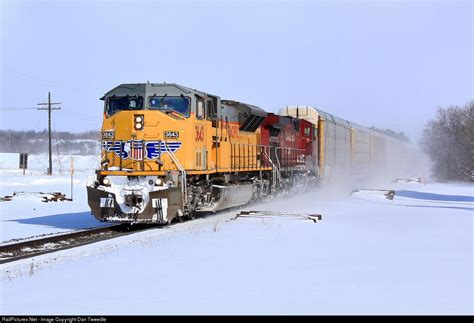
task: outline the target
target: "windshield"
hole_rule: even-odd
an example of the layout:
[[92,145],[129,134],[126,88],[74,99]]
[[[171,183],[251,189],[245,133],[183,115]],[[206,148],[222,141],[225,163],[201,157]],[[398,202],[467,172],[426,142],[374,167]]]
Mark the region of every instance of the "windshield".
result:
[[123,97],[108,97],[108,103],[106,109],[106,114],[108,117],[114,114],[119,111],[126,110],[143,110],[143,96],[125,96]]
[[190,112],[190,98],[183,96],[155,96],[150,98],[150,110],[172,110],[177,112],[187,117],[189,116]]

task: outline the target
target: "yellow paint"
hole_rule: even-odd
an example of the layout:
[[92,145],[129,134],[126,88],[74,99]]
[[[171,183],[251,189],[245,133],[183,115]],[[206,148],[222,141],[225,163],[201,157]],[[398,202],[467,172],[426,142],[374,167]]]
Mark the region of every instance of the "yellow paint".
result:
[[325,120],[323,117],[319,117],[318,133],[319,141],[319,152],[318,156],[319,156],[320,177],[323,178],[324,176],[324,161],[325,155],[324,156],[325,143],[324,145],[325,139],[324,131],[325,129]]
[[[157,111],[142,110],[140,111],[121,111],[110,117],[103,120],[102,131],[114,130],[114,138],[102,139],[106,141],[127,141],[131,140],[162,141],[169,143],[175,141],[181,141],[181,146],[174,154],[188,174],[211,174],[217,172],[243,171],[254,170],[270,170],[270,167],[262,167],[255,146],[260,144],[260,128],[255,132],[240,132],[237,123],[232,123],[219,120],[217,129],[210,120],[196,118],[194,114],[187,118]],[[145,158],[144,162],[140,160],[122,159],[122,170],[120,170],[120,157],[114,152],[107,152],[102,149],[102,161],[106,156],[109,161],[107,169],[103,168],[99,172],[103,175],[165,175],[167,171],[179,170],[167,153],[162,154],[161,159],[163,166],[159,169],[156,159],[150,160]],[[133,117],[138,114],[144,116],[144,130],[135,130]],[[179,138],[173,139],[165,138],[165,132],[179,132]],[[233,151],[232,144],[240,146],[240,151]],[[234,161],[232,166],[231,159],[231,151],[234,156]]]

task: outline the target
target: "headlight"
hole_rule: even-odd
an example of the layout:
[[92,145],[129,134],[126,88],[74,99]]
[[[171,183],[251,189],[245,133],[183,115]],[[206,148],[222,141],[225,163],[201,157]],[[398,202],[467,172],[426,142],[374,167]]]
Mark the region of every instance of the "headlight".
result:
[[102,181],[103,185],[108,186],[112,185],[111,184],[111,180],[107,177],[103,178]]
[[156,180],[155,178],[155,185],[160,186],[163,184],[163,180],[161,178],[157,178]]
[[144,115],[134,115],[134,124],[135,130],[143,130],[144,124]]

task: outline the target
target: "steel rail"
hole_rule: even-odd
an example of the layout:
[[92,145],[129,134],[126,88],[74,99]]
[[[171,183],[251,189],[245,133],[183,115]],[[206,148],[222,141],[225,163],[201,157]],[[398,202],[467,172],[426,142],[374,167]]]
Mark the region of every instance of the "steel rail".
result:
[[141,231],[158,227],[157,226],[143,225],[135,225],[131,226],[127,224],[121,224],[112,226],[85,230],[64,234],[60,234],[44,238],[24,241],[0,246],[0,264],[3,264],[19,260],[54,252],[73,248],[90,244],[115,238],[132,234]]

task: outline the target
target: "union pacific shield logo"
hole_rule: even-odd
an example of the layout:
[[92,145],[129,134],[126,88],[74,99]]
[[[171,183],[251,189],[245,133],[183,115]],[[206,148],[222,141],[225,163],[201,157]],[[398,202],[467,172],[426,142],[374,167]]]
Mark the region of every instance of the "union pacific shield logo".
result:
[[[133,159],[141,159],[143,150],[143,141],[137,140],[131,140],[129,141],[102,141],[102,149],[108,152],[114,152],[118,156],[124,159],[132,158]],[[162,154],[168,152],[168,150],[174,153],[181,147],[182,142],[180,141],[167,142],[159,141],[149,141],[145,143],[145,159],[155,159],[161,157]]]

